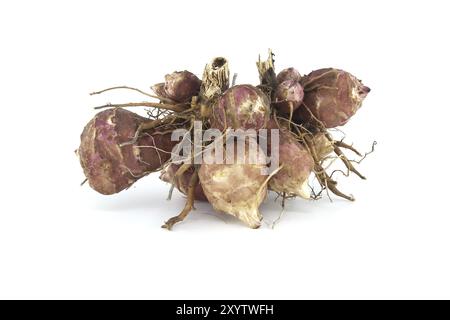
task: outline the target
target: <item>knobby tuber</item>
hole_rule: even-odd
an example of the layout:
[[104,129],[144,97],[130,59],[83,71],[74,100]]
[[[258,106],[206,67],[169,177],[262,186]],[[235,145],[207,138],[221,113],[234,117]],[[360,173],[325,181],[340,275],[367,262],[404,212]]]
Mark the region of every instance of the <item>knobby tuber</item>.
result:
[[282,194],[284,193],[289,196],[299,196],[306,199],[310,199],[310,188],[308,184],[309,177],[314,167],[314,160],[304,146],[301,145],[295,138],[291,132],[285,129],[281,129],[279,136],[280,140],[278,148],[272,148],[271,153],[275,152],[279,154],[279,161],[281,168],[269,181],[269,189]]
[[227,128],[240,129],[252,129],[257,130],[265,128],[270,114],[270,103],[268,99],[261,90],[250,85],[236,85],[225,92],[220,98],[218,102],[213,107],[211,126],[220,130],[223,130]]
[[106,195],[117,193],[129,187],[140,178],[162,167],[170,158],[172,149],[176,143],[171,140],[171,133],[162,133],[155,129],[144,131],[135,144],[119,147],[120,143],[128,141],[134,136],[139,125],[150,120],[124,109],[117,108],[103,111],[99,113],[86,125],[81,136],[81,142],[78,152],[82,167],[90,185],[95,190]]
[[278,83],[281,83],[285,81],[289,80],[293,81],[298,82],[300,81],[302,77],[299,71],[292,67],[288,68],[287,68],[278,73],[277,77],[276,78]]
[[305,108],[298,109],[297,119],[304,122],[314,122],[318,120],[327,128],[332,128],[344,125],[356,112],[361,106],[364,99],[370,91],[369,87],[364,86],[361,81],[349,73],[338,69],[328,68],[317,70],[312,72],[301,80],[305,92],[304,101]]
[[[262,174],[261,170],[266,166],[266,157],[261,149],[257,149],[256,154],[251,154],[249,150],[249,145],[252,141],[257,146],[257,142],[253,140],[249,143],[247,139],[245,142],[245,150],[243,154],[238,154],[236,146],[233,155],[233,160],[231,164],[224,163],[222,164],[214,163],[215,155],[214,150],[206,155],[199,171],[199,177],[207,198],[210,203],[216,210],[227,213],[236,217],[252,228],[258,228],[261,224],[262,217],[259,210],[259,207],[265,198],[267,191],[267,176]],[[226,150],[223,159],[225,159],[230,150]],[[237,159],[240,155],[242,157],[241,162]]]
[[[117,89],[132,90],[156,101],[101,105],[95,109],[109,108],[96,114],[83,130],[78,154],[86,179],[92,188],[102,194],[113,194],[128,188],[136,181],[152,172],[161,170],[160,179],[171,184],[169,199],[175,187],[186,197],[186,204],[179,214],[166,221],[163,227],[169,229],[186,218],[193,209],[195,200],[208,201],[215,210],[234,216],[251,228],[259,228],[263,217],[260,208],[269,190],[281,196],[283,208],[286,199],[297,197],[314,200],[325,193],[330,197],[331,193],[348,200],[354,200],[353,196],[344,193],[338,189],[336,177],[341,172],[344,177],[353,174],[366,179],[355,167],[374,149],[363,155],[352,145],[334,137],[329,129],[344,125],[360,108],[370,89],[350,73],[339,69],[329,68],[316,70],[303,77],[296,68],[290,67],[276,74],[274,65],[273,54],[270,50],[268,59],[257,62],[260,83],[254,86],[246,84],[230,85],[228,62],[224,57],[215,58],[206,66],[201,80],[190,71],[176,71],[166,75],[163,82],[150,86],[154,93],[149,94],[139,89],[125,86],[113,87],[92,93],[98,94]],[[124,107],[148,107],[147,118],[125,109]],[[346,151],[360,159],[347,158]],[[340,162],[343,168],[332,168]],[[177,157],[181,149],[183,158]]]
[[303,101],[304,93],[301,84],[293,80],[286,80],[280,83],[279,83],[275,91],[274,98],[273,106],[282,113],[289,115],[300,107]]
[[177,102],[185,102],[190,100],[193,96],[197,95],[200,89],[201,81],[199,78],[190,72],[185,70],[180,72],[174,72],[165,76],[165,84],[158,84],[153,87],[153,89],[157,94],[171,99]]

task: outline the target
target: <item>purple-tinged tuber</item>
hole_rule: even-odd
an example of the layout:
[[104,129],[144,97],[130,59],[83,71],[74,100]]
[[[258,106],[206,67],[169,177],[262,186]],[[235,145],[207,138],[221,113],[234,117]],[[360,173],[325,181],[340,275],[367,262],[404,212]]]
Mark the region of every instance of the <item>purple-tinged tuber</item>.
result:
[[344,125],[356,112],[360,108],[363,101],[370,91],[368,87],[364,86],[361,81],[349,73],[342,70],[330,68],[317,70],[312,72],[301,80],[305,93],[304,100],[305,108],[299,108],[296,115],[297,120],[304,123],[311,123],[317,119],[327,128],[331,128]]
[[[92,188],[103,194],[113,194],[130,187],[135,181],[152,172],[162,170],[160,179],[172,184],[171,193],[174,187],[186,196],[186,201],[180,213],[164,222],[163,227],[169,229],[186,218],[195,207],[195,200],[206,200],[218,211],[234,216],[253,229],[261,226],[260,206],[270,189],[282,197],[282,208],[286,198],[300,197],[318,199],[325,192],[353,201],[354,197],[337,189],[336,172],[348,177],[351,173],[366,179],[354,166],[375,149],[363,154],[342,139],[337,141],[328,129],[343,125],[356,113],[370,90],[351,74],[342,70],[330,68],[317,70],[304,77],[294,68],[286,68],[276,75],[273,54],[270,49],[267,60],[257,59],[259,82],[256,87],[248,84],[230,87],[230,74],[227,60],[221,57],[215,58],[204,69],[202,80],[186,70],[165,75],[165,81],[151,87],[155,94],[149,94],[137,88],[118,86],[91,93],[97,94],[116,89],[129,89],[160,102],[149,101],[102,105],[94,109],[111,108],[97,114],[84,128],[78,153],[86,178]],[[125,107],[147,107],[148,119],[123,109]],[[311,174],[315,176],[318,184],[309,186]],[[347,150],[359,157],[354,160],[347,158]],[[332,168],[338,161],[342,162],[342,168]]]
[[288,115],[296,110],[300,107],[303,100],[304,94],[301,84],[293,80],[287,80],[278,84],[274,94],[274,100],[273,106],[282,113]]
[[99,113],[86,125],[81,136],[81,142],[78,152],[79,158],[86,177],[91,187],[100,193],[107,195],[117,193],[129,187],[140,178],[151,172],[160,168],[170,157],[172,149],[176,143],[171,140],[171,133],[160,134],[154,129],[143,132],[135,144],[120,147],[119,144],[130,141],[134,137],[136,130],[141,123],[150,120],[124,109],[116,108],[106,110]]
[[291,67],[289,68],[287,68],[278,73],[277,78],[277,82],[279,83],[283,82],[287,80],[291,80],[297,82],[299,82],[301,79],[301,75],[295,68]]
[[285,129],[280,129],[280,139],[278,148],[272,146],[271,153],[279,153],[279,163],[281,168],[269,181],[269,189],[279,193],[284,193],[287,195],[299,196],[306,199],[310,199],[310,189],[308,183],[308,179],[314,167],[314,161],[307,149],[300,144],[293,136],[291,132]]
[[165,78],[164,93],[166,97],[171,99],[177,102],[185,102],[190,100],[193,96],[197,95],[200,89],[201,84],[201,80],[197,76],[192,73],[188,71],[177,71],[166,75]]
[[228,128],[239,129],[253,129],[258,130],[265,127],[269,118],[270,108],[270,104],[268,98],[261,90],[251,85],[237,85],[227,90],[220,98],[218,103],[214,104],[211,122],[211,127],[221,130],[224,130]]

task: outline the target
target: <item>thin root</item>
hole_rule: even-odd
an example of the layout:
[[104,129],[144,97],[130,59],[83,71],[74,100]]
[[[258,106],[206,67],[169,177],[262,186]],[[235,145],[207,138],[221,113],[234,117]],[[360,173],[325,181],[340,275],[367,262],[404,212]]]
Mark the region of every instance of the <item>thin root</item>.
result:
[[148,130],[154,128],[160,124],[162,123],[162,118],[161,120],[157,119],[158,120],[152,120],[148,122],[144,122],[139,125],[136,131],[134,136],[130,141],[124,142],[119,144],[119,147],[123,147],[128,145],[132,145],[136,143],[139,138],[139,137],[143,130]]
[[173,100],[155,95],[150,94],[141,90],[137,88],[126,86],[114,86],[116,87],[112,87],[108,88],[98,91],[90,93],[91,96],[101,94],[108,91],[120,89],[125,89],[135,91],[140,93],[151,98],[160,99],[158,100],[164,101],[169,103],[173,103]]
[[[354,197],[351,195],[347,195],[340,191],[337,187],[337,182],[330,177],[320,163],[320,158],[319,160],[315,152],[310,152],[313,158],[315,163],[314,172],[318,181],[321,185],[326,190],[328,198],[332,201],[328,191],[330,191],[336,195],[350,201],[355,201]],[[304,135],[304,141],[309,150],[314,150],[314,146],[311,137],[305,134],[305,129],[298,127],[300,134]]]
[[187,109],[185,104],[173,104],[175,105],[162,103],[148,102],[139,102],[137,103],[112,104],[110,103],[100,106],[94,107],[94,109],[113,108],[135,107],[151,107],[163,109],[172,111],[177,112],[181,112]]
[[359,164],[369,155],[375,151],[375,146],[377,145],[377,141],[373,141],[372,145],[371,150],[367,152],[363,155],[361,159],[357,160],[350,160],[348,161],[353,162]]
[[162,228],[165,228],[169,230],[172,230],[172,228],[175,224],[184,220],[187,216],[194,208],[193,203],[194,205],[194,196],[195,188],[198,183],[198,174],[197,169],[190,178],[188,190],[187,199],[185,206],[179,215],[173,217],[166,221],[164,225],[162,225]]

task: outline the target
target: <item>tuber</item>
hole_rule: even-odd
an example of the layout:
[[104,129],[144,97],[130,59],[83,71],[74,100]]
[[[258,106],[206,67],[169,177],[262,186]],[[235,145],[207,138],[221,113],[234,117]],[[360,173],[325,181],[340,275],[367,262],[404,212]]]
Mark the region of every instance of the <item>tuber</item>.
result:
[[[249,152],[249,144],[246,139],[245,144],[245,153],[243,156],[244,160],[242,164],[238,163],[236,152],[233,163],[229,164],[225,163],[214,163],[215,155],[214,150],[205,157],[204,162],[200,167],[199,174],[199,178],[206,196],[208,200],[216,210],[235,216],[251,228],[258,228],[261,224],[262,217],[259,211],[259,206],[266,197],[267,189],[267,176],[262,174],[261,169],[265,168],[266,158],[260,148],[254,158]],[[226,155],[223,156],[225,161]]]
[[303,100],[304,94],[302,86],[297,82],[293,80],[287,80],[278,84],[274,95],[275,101],[273,102],[273,106],[282,113],[289,115],[300,107]]
[[176,71],[170,74],[165,75],[165,83],[158,83],[152,86],[151,88],[155,93],[158,97],[167,98],[175,102],[188,102],[192,97],[197,95],[200,89],[201,84],[201,80],[197,76],[190,72],[185,70],[186,71]]
[[290,80],[297,82],[299,82],[301,79],[301,75],[295,68],[291,67],[286,69],[285,69],[278,73],[277,77],[276,78],[278,83],[281,83],[285,81]]
[[327,128],[332,128],[344,125],[356,112],[360,108],[363,101],[370,91],[368,87],[363,85],[361,81],[349,73],[342,70],[330,68],[316,70],[303,78],[301,82],[304,88],[305,95],[303,100],[306,108],[299,108],[297,112],[296,118],[303,122],[312,123],[318,120]]
[[223,130],[227,128],[240,129],[253,129],[258,130],[265,127],[269,118],[270,110],[270,104],[266,95],[259,89],[251,85],[237,85],[227,90],[219,99],[218,103],[214,105],[212,112],[211,127]]
[[[186,202],[180,213],[166,221],[162,227],[169,229],[186,218],[195,207],[195,200],[208,201],[215,210],[234,216],[251,228],[259,228],[262,218],[260,207],[269,190],[282,197],[281,205],[284,209],[285,199],[297,197],[316,200],[324,194],[331,198],[331,193],[351,201],[355,198],[338,190],[336,177],[354,175],[366,179],[355,167],[372,151],[363,154],[342,139],[336,141],[333,135],[337,130],[328,129],[346,124],[361,106],[370,89],[350,73],[339,69],[329,68],[314,71],[304,77],[293,67],[275,73],[273,54],[269,49],[269,58],[264,61],[259,58],[256,64],[260,83],[235,85],[236,75],[231,82],[227,58],[217,57],[206,65],[201,80],[190,71],[178,71],[165,75],[165,81],[151,87],[155,94],[149,94],[139,89],[126,86],[115,86],[91,94],[98,94],[117,89],[130,90],[160,101],[148,101],[101,105],[94,109],[110,108],[97,114],[84,128],[78,153],[80,162],[87,180],[92,188],[102,194],[113,194],[128,188],[139,179],[152,172],[162,170],[160,179],[171,184],[186,196]],[[148,116],[144,117],[124,109],[130,107],[146,107]],[[346,152],[352,152],[356,158],[347,158]],[[341,163],[342,168],[331,168]]]
[[280,139],[277,150],[273,145],[271,149],[271,153],[279,153],[279,161],[281,168],[269,181],[269,189],[276,192],[290,196],[299,196],[306,199],[310,199],[310,188],[308,184],[308,179],[314,167],[314,161],[309,153],[295,138],[290,131],[283,128],[280,131]]
[[81,142],[78,152],[81,164],[90,186],[100,193],[107,195],[117,193],[129,187],[140,178],[151,172],[155,171],[170,159],[172,149],[176,142],[171,141],[171,133],[158,134],[157,130],[144,131],[135,144],[122,147],[118,145],[132,139],[139,125],[144,122],[149,120],[125,109],[116,108],[106,110],[99,113],[86,125],[81,136]]

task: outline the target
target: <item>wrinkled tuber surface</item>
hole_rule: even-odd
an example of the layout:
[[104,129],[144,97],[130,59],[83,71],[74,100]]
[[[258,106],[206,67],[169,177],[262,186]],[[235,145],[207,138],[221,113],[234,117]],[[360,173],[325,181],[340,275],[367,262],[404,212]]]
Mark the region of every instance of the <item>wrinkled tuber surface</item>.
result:
[[287,80],[278,84],[274,94],[274,99],[273,106],[282,113],[289,115],[290,113],[298,109],[301,105],[303,100],[304,94],[301,84],[295,81],[291,80]]
[[171,151],[176,142],[171,142],[171,134],[158,134],[153,130],[143,132],[135,144],[120,147],[119,145],[132,139],[139,124],[149,120],[125,109],[108,109],[97,114],[85,127],[81,136],[81,142],[78,152],[81,164],[89,184],[94,190],[107,195],[119,192],[129,187],[142,176],[161,167],[166,161],[170,159]]
[[182,102],[189,101],[193,96],[197,95],[200,89],[201,84],[201,80],[196,76],[192,73],[188,71],[177,71],[172,73],[165,76],[164,93],[165,96],[177,102]]
[[[230,164],[220,164],[214,163],[215,153],[214,151],[205,155],[204,163],[201,166],[199,172],[199,178],[206,196],[208,200],[216,210],[227,213],[236,217],[252,228],[258,228],[261,224],[262,217],[259,211],[259,207],[265,198],[267,193],[267,175],[262,174],[261,169],[265,168],[265,156],[260,148],[254,158],[248,151],[249,143],[246,143],[246,151],[243,160],[244,164],[239,164],[235,153],[234,163]],[[224,160],[226,156],[224,153]]]
[[309,153],[293,136],[290,131],[281,128],[280,133],[280,139],[278,148],[272,147],[270,152],[279,154],[279,162],[282,167],[269,181],[269,189],[282,194],[298,196],[306,199],[310,199],[310,188],[308,184],[308,179],[314,167],[314,161]]
[[295,68],[291,67],[283,70],[278,73],[277,78],[276,78],[278,83],[281,83],[285,81],[290,80],[297,82],[299,82],[301,79],[301,74]]
[[257,130],[265,127],[269,118],[270,110],[270,104],[266,95],[259,89],[251,85],[237,85],[227,90],[220,98],[217,104],[214,105],[212,114],[211,127],[223,130],[227,128],[240,129],[253,129]]
[[344,125],[356,112],[360,108],[363,101],[370,91],[368,87],[364,86],[361,81],[349,73],[342,70],[329,68],[314,71],[302,78],[301,82],[304,88],[305,94],[303,101],[307,108],[299,108],[295,117],[302,122],[314,123],[315,119],[313,119],[312,115],[318,120],[327,128],[331,128]]

